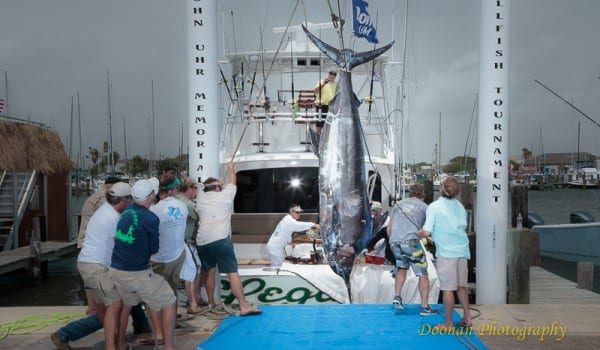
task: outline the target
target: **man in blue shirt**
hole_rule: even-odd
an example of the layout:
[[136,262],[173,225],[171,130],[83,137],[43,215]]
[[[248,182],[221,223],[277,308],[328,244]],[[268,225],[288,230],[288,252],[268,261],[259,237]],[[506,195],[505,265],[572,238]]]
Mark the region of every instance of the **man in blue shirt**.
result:
[[[175,350],[174,333],[176,318],[176,299],[173,291],[163,277],[154,273],[149,265],[150,256],[159,250],[159,218],[148,209],[155,199],[154,187],[149,180],[143,179],[135,183],[130,190],[134,203],[121,213],[115,236],[115,244],[112,256],[111,268],[112,277],[123,300],[121,319],[126,321],[119,323],[118,344],[124,347],[125,343],[125,332],[127,325],[127,319],[122,316],[127,315],[131,306],[143,301],[149,309],[151,319],[153,324],[163,324],[159,329],[154,329],[154,339],[159,344],[164,343],[164,349]],[[118,317],[120,308],[113,308],[114,303],[107,311],[107,317]],[[106,344],[108,350],[113,344]]]

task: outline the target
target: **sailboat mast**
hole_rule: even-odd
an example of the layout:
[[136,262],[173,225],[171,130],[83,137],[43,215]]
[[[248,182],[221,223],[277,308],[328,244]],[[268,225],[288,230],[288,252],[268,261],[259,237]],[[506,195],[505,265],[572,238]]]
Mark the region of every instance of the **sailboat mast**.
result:
[[124,148],[125,168],[125,173],[128,177],[129,175],[129,165],[127,151],[127,147],[126,128],[126,121],[124,116],[123,118],[123,123],[124,143]]
[[151,107],[152,111],[151,130],[150,158],[149,175],[151,177],[152,177],[154,172],[155,162],[155,117],[154,94],[154,83],[152,79],[151,84],[151,102],[152,106]]
[[83,167],[84,170],[85,168],[85,163],[84,165],[85,157],[83,156],[82,149],[82,134],[81,117],[81,113],[80,102],[79,93],[77,93],[77,102],[78,124],[78,129],[79,151],[79,156],[78,161],[79,159],[78,176],[79,174],[79,167]]
[[6,70],[4,71],[5,89],[4,110],[4,115],[7,117],[9,117],[8,103],[8,83],[7,72]]
[[114,177],[115,171],[114,165],[113,150],[112,127],[112,123],[111,102],[111,92],[110,94],[111,88],[110,83],[109,70],[107,70],[107,84],[108,106],[108,112],[109,134],[109,163],[111,170],[111,175],[113,175]]
[[69,148],[68,152],[69,156],[69,159],[72,160],[72,150],[73,130],[73,118],[74,108],[73,103],[74,105],[73,99],[73,95],[71,98],[70,121],[69,136]]
[[441,131],[442,127],[442,115],[440,111],[439,117],[438,136],[438,153],[437,157],[438,161],[438,168],[441,164],[442,154],[441,148],[442,150],[442,139],[441,135],[442,135]]

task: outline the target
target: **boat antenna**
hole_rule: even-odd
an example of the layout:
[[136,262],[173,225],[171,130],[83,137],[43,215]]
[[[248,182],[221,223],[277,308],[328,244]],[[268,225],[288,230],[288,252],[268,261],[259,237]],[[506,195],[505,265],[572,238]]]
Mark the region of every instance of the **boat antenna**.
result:
[[[225,86],[231,103],[234,103],[233,97],[231,93],[231,91],[229,87],[228,82],[220,65],[218,64],[217,64],[222,78],[222,82],[223,82]],[[229,114],[231,114],[230,112]]]
[[293,41],[290,34],[289,38],[290,42],[290,55],[291,75],[291,96],[292,94],[291,100],[292,110],[295,110],[296,102],[295,98],[294,83],[294,69],[293,48]]
[[[255,83],[256,75],[258,67],[259,59],[262,59],[262,54],[256,61],[254,69],[253,76],[251,82],[251,86],[249,94],[250,99],[252,96],[253,91]],[[260,42],[259,51],[263,52],[262,51],[263,37],[263,31],[262,27],[259,27]],[[264,63],[263,65],[263,78],[264,76]]]
[[[261,53],[260,57],[262,69],[263,85],[263,93],[265,100],[267,96],[266,76],[265,75],[264,55],[263,33],[262,31],[261,31],[260,43],[261,47]],[[264,32],[264,28],[263,26],[263,30]]]
[[[369,95],[365,100],[366,103],[368,103],[368,121],[370,124],[372,113],[372,105],[374,101],[373,92],[374,83],[375,67],[375,59],[373,59],[372,62],[370,85]],[[377,10],[375,27],[377,30],[378,16],[378,12]],[[374,43],[373,48],[375,51],[376,45]]]
[[232,23],[233,38],[234,44],[234,52],[238,53],[237,49],[236,36],[235,23],[234,18],[234,14],[233,10],[230,11]]

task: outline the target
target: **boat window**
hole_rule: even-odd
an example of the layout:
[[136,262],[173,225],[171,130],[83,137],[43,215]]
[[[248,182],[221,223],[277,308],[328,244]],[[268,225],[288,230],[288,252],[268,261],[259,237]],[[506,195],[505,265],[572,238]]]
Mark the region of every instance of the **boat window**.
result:
[[271,168],[241,171],[237,173],[237,191],[234,203],[234,212],[239,213],[287,213],[290,204],[297,203],[307,212],[317,213],[319,197],[318,180],[318,167],[297,167],[295,168]]
[[307,60],[304,58],[300,58],[302,59],[297,59],[297,66],[306,66],[307,64]]
[[311,59],[310,61],[310,65],[313,66],[319,66],[320,64],[320,63],[319,59]]

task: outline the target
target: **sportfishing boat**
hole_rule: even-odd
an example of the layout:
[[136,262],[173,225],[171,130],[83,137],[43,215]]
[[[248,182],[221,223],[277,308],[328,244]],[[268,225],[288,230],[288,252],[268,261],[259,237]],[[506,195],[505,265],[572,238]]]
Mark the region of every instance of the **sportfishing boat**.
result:
[[[320,128],[327,116],[318,111],[318,102],[314,90],[315,84],[329,71],[339,69],[332,59],[322,54],[316,46],[308,40],[300,25],[291,25],[286,27],[275,28],[273,32],[282,34],[280,46],[275,49],[232,53],[219,66],[222,79],[222,112],[220,163],[225,164],[233,158],[236,167],[237,189],[232,220],[232,236],[238,260],[248,264],[239,268],[248,300],[263,303],[320,303],[325,302],[346,303],[350,301],[370,303],[389,303],[393,296],[392,267],[387,265],[357,266],[352,270],[357,284],[350,296],[347,283],[320,259],[316,265],[284,264],[280,269],[268,267],[266,244],[276,225],[286,213],[291,203],[299,204],[305,211],[300,220],[319,222],[319,159],[317,155]],[[358,109],[361,133],[364,140],[364,160],[368,199],[381,202],[386,210],[399,198],[406,182],[402,174],[401,142],[402,114],[400,96],[403,75],[401,62],[391,62],[387,56],[381,55],[372,61],[356,67],[351,74],[355,94],[361,103]],[[309,31],[333,30],[334,25],[303,23]],[[431,303],[436,301],[437,276],[434,269],[430,274],[432,284]],[[409,273],[406,290],[416,291],[417,278]],[[407,303],[419,298],[418,294],[404,297]],[[222,291],[225,299],[233,297],[226,288]],[[294,251],[308,251],[299,244]]]

